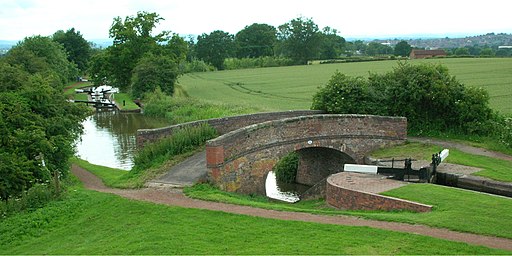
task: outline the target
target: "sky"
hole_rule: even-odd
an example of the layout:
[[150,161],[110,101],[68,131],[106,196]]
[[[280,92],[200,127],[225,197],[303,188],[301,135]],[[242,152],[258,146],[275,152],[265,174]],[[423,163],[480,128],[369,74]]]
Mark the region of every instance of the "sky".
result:
[[488,33],[512,33],[512,1],[508,0],[465,1],[453,0],[350,0],[258,0],[254,1],[240,0],[66,0],[0,0],[0,40],[20,40],[28,36],[39,35],[48,36],[59,30],[66,30],[73,27],[81,33],[86,40],[108,39],[108,31],[115,17],[135,16],[138,11],[156,12],[164,19],[154,31],[168,30],[181,35],[198,35],[216,30],[221,30],[235,34],[246,26],[255,23],[265,23],[276,27],[298,17],[311,18],[321,28],[327,26],[337,29],[344,38],[377,38],[414,37],[447,37],[476,35]]

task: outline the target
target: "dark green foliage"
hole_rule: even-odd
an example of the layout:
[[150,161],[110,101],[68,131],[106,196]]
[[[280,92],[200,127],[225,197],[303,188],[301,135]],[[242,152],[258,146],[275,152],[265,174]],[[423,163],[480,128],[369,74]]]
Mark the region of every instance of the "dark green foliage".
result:
[[[59,56],[54,56],[46,58],[39,57],[24,47],[25,43],[21,43],[7,62],[0,61],[0,199],[4,200],[13,199],[36,184],[48,184],[54,171],[60,173],[61,177],[65,177],[69,171],[68,160],[74,153],[73,143],[81,132],[81,122],[87,113],[78,105],[68,102],[60,89],[59,83],[63,77],[58,77],[58,69],[62,66],[53,64],[58,63],[69,63],[64,55],[60,56],[60,60],[55,59],[52,64],[45,61]],[[45,66],[46,70],[37,70],[33,74],[27,70],[24,64],[30,63],[30,59],[23,59],[21,63],[17,63],[20,52],[30,53],[35,60]],[[59,44],[42,38],[27,39],[23,42],[30,42],[34,40],[38,42],[44,42],[54,46]]]
[[224,60],[235,55],[235,49],[234,36],[224,31],[217,30],[207,34],[203,34],[197,37],[197,43],[195,47],[195,51],[198,58],[212,65],[220,70],[224,69]]
[[[127,16],[123,21],[120,17],[116,17],[109,31],[110,38],[113,38],[113,45],[98,53],[92,57],[90,72],[96,84],[105,83],[118,87],[126,91],[133,90],[138,97],[148,90],[152,91],[156,85],[162,86],[163,90],[172,94],[173,91],[172,86],[167,86],[170,80],[175,80],[178,74],[168,76],[169,72],[173,73],[177,72],[178,63],[185,60],[188,49],[188,45],[182,38],[175,34],[170,37],[170,31],[165,31],[153,36],[153,30],[159,22],[163,20],[157,13],[138,12],[136,16]],[[151,77],[156,73],[161,72],[166,73],[165,80],[163,74],[157,78]],[[144,85],[140,83],[150,81],[150,85]],[[137,88],[130,88],[134,83]],[[161,64],[164,66],[156,67]],[[152,53],[153,57],[149,57]],[[133,77],[136,72],[136,77]]]
[[266,24],[262,24],[254,23],[253,25],[247,26],[236,34],[235,38],[235,42],[237,47],[237,58],[254,58],[268,56],[272,56],[274,53],[273,49],[277,39],[276,35],[277,31],[275,27]]
[[325,86],[320,88],[318,92],[314,95],[312,109],[321,110],[325,110],[330,113],[335,113],[352,114],[356,113],[365,114],[373,114],[382,113],[383,111],[381,103],[382,96],[378,93],[383,94],[374,88],[370,87],[367,80],[361,77],[353,77],[347,76],[339,72],[336,72]]
[[215,129],[207,125],[198,125],[200,126],[189,128],[189,127],[178,130],[172,135],[162,139],[157,142],[146,145],[138,152],[134,158],[134,166],[131,172],[136,174],[141,171],[163,162],[173,157],[186,152],[191,151],[204,144],[208,140],[216,137],[217,133]]
[[267,57],[249,58],[229,58],[224,60],[224,68],[227,70],[243,69],[252,68],[273,67],[288,66],[296,64],[292,59],[283,57],[275,57],[265,56]]
[[394,49],[394,54],[398,56],[407,57],[410,55],[412,48],[410,44],[403,40],[396,44],[396,45]]
[[321,33],[322,41],[320,48],[320,59],[332,59],[339,58],[341,54],[345,52],[345,44],[346,42],[344,38],[338,35],[338,31],[329,27],[325,27]]
[[278,27],[279,53],[287,57],[291,58],[299,64],[306,64],[308,60],[315,59],[318,55],[322,41],[322,35],[317,25],[313,21],[312,19],[306,19],[302,17],[299,17],[288,22]]
[[466,87],[455,78],[449,74],[447,68],[440,65],[431,65],[427,64],[415,65],[400,63],[393,71],[383,74],[370,74],[369,79],[348,77],[336,72],[326,86],[321,88],[314,97],[312,108],[326,110],[331,113],[348,113],[371,114],[407,117],[409,130],[418,134],[426,133],[434,131],[484,135],[493,135],[499,119],[488,105],[489,97],[486,91],[480,88]]
[[39,74],[45,77],[45,79],[51,79],[52,86],[60,89],[64,84],[70,80],[75,79],[78,73],[75,65],[68,61],[68,56],[63,46],[48,37],[36,36],[28,37],[21,41],[8,52],[4,60],[10,65],[19,67],[30,74]]
[[290,183],[295,183],[298,167],[299,161],[299,157],[298,153],[294,152],[293,152],[280,159],[280,161],[274,166],[273,171],[275,172],[277,180],[281,182]]
[[135,98],[141,98],[145,92],[152,92],[158,87],[162,89],[162,91],[169,95],[172,95],[174,91],[174,86],[180,73],[178,69],[178,65],[175,59],[162,55],[147,54],[146,56],[142,57],[133,70],[131,81],[132,95]]
[[79,31],[75,31],[72,27],[65,32],[61,30],[57,31],[52,37],[53,40],[59,43],[63,46],[66,51],[68,55],[68,60],[76,64],[78,69],[83,72],[87,69],[91,55],[92,50],[90,44],[82,36]]

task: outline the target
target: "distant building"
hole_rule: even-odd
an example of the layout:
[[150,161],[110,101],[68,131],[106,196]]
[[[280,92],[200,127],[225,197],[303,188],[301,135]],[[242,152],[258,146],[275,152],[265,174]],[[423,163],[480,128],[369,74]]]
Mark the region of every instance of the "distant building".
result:
[[447,56],[446,52],[443,50],[419,50],[413,49],[410,54],[410,59],[419,59],[437,57],[442,57]]

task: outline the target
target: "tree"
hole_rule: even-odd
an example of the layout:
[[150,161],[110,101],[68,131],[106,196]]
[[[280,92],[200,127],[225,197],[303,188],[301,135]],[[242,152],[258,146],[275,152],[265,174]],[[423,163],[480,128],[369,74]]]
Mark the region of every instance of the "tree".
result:
[[339,57],[345,50],[345,39],[338,35],[338,31],[329,27],[325,27],[322,32],[321,35],[320,58],[323,59],[333,59]]
[[288,22],[278,27],[278,40],[281,44],[280,49],[285,56],[291,58],[298,63],[302,64],[306,64],[308,60],[314,59],[318,57],[321,43],[321,34],[317,25],[313,21],[312,19],[306,19],[302,17],[299,17]]
[[464,47],[459,48],[455,49],[454,54],[459,56],[470,55],[469,49]]
[[0,199],[7,200],[18,195],[38,183],[48,183],[55,172],[59,173],[61,177],[65,177],[69,170],[69,159],[74,153],[73,145],[82,130],[81,124],[87,112],[78,105],[68,102],[62,93],[61,88],[56,88],[45,75],[53,75],[39,72],[32,74],[24,70],[22,65],[11,65],[0,60],[0,135],[0,187]]
[[68,60],[76,64],[78,69],[83,72],[87,69],[91,55],[91,47],[90,43],[85,40],[79,31],[75,31],[75,29],[71,28],[65,32],[61,30],[57,31],[52,37],[53,40],[63,45],[64,48],[68,54]]
[[179,75],[178,65],[174,58],[169,57],[162,55],[154,55],[150,53],[140,59],[133,71],[132,82],[132,92],[133,96],[138,98],[142,97],[145,92],[152,92],[158,87],[164,92],[169,95],[172,95],[174,91],[174,86]]
[[412,48],[406,41],[403,40],[396,44],[396,45],[394,49],[394,55],[398,56],[407,57],[410,55]]
[[203,34],[197,37],[196,51],[197,57],[221,70],[224,68],[224,59],[234,56],[235,45],[234,44],[234,36],[224,31],[217,30],[207,34]]
[[366,54],[370,56],[381,55],[385,55],[390,54],[394,51],[393,50],[390,46],[382,44],[383,43],[374,42],[370,42],[367,47],[366,50]]
[[[128,16],[123,20],[119,17],[114,18],[113,23],[109,31],[109,35],[113,40],[113,45],[107,48],[105,55],[101,59],[106,58],[105,60],[109,65],[104,67],[108,69],[103,73],[108,74],[107,79],[112,85],[117,86],[128,91],[130,85],[132,72],[138,62],[146,53],[154,51],[163,44],[168,41],[170,32],[164,31],[156,35],[152,35],[153,30],[159,22],[163,20],[157,13],[138,12],[136,16]],[[92,73],[93,77],[101,78],[98,73]],[[96,63],[92,66],[98,66]]]
[[48,37],[36,36],[28,37],[21,41],[8,52],[6,58],[7,63],[14,65],[20,65],[23,69],[31,74],[41,73],[47,78],[51,78],[54,83],[51,85],[61,88],[64,84],[70,80],[75,79],[78,74],[78,70],[74,64],[68,61],[67,54],[62,45],[53,41]]
[[262,24],[254,23],[253,25],[247,26],[236,34],[235,38],[235,42],[237,47],[237,57],[242,58],[249,58],[267,56],[272,56],[274,53],[273,49],[277,39],[276,35],[277,31],[275,27],[266,24]]

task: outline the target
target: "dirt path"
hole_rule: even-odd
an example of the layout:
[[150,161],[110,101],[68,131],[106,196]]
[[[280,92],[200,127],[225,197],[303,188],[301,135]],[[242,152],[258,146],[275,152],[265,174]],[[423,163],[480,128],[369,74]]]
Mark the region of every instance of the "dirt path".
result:
[[242,206],[220,203],[204,201],[188,198],[178,189],[169,189],[161,190],[152,188],[148,188],[137,190],[124,190],[107,188],[100,179],[87,171],[73,164],[72,171],[83,183],[86,188],[102,192],[115,194],[130,199],[145,201],[161,204],[190,208],[203,209],[268,218],[284,220],[290,220],[349,226],[365,226],[394,231],[404,232],[429,236],[448,240],[457,241],[494,248],[503,249],[512,251],[512,240],[503,238],[492,237],[452,231],[445,229],[428,227],[420,225],[370,220],[347,216],[330,216],[293,212],[285,212]]

